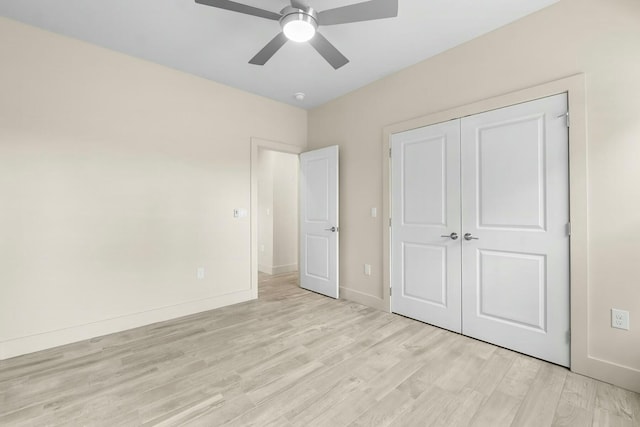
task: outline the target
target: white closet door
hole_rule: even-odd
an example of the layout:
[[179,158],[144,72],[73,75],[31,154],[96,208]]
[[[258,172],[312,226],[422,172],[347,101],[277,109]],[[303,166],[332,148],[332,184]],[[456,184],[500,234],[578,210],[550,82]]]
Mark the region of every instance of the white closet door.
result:
[[338,188],[338,145],[302,153],[300,157],[300,283],[301,287],[337,299],[339,295],[339,226],[338,203],[339,199]]
[[463,264],[462,281],[463,321],[462,330],[464,334],[562,365],[569,366],[569,282],[568,131],[564,114],[567,110],[567,95],[559,95],[463,118],[461,124],[463,229],[472,240],[463,239]]
[[392,153],[392,227],[391,231],[392,259],[392,311],[419,320],[457,332],[461,330],[461,287],[460,278],[461,248],[459,235],[460,231],[460,131],[459,119],[393,135],[391,143]]

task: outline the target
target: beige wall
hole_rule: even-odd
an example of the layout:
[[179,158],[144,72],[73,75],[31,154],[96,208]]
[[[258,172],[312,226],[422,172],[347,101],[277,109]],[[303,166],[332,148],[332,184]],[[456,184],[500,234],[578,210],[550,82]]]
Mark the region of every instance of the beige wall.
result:
[[274,274],[297,271],[298,259],[298,173],[299,163],[298,156],[287,153],[274,152],[275,156],[273,197],[274,201],[273,212],[273,228],[274,232],[273,239],[273,270]]
[[[588,326],[589,357],[601,365],[590,374],[611,381],[610,368],[628,374],[627,386],[640,391],[640,290],[636,272],[640,259],[640,193],[637,189],[640,173],[637,165],[640,153],[640,3],[636,0],[561,0],[558,4],[379,81],[311,111],[309,115],[309,144],[312,149],[339,143],[341,151],[341,281],[344,296],[381,307],[383,299],[382,256],[382,219],[373,222],[368,216],[370,208],[382,205],[382,131],[385,126],[507,93],[582,72],[586,74],[588,159],[589,283]],[[631,330],[626,332],[610,328],[610,311],[612,307],[630,310]],[[363,263],[373,264],[373,275],[368,277],[362,274]]]
[[[250,297],[250,218],[233,219],[233,208],[250,208],[250,138],[255,136],[305,146],[307,128],[305,111],[176,71],[0,18],[0,335],[0,358],[245,300]],[[207,270],[205,280],[196,280],[196,269],[201,266]]]

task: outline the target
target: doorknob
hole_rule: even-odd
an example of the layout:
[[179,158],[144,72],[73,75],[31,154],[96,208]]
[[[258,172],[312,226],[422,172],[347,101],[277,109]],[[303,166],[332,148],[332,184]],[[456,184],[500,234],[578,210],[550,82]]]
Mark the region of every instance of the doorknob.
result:
[[465,233],[463,237],[464,237],[464,239],[468,241],[473,240],[479,240],[479,238],[477,237],[473,237],[471,233]]
[[441,235],[441,237],[447,237],[453,240],[457,240],[458,238],[458,234],[454,232],[453,232],[449,235]]
[[337,232],[338,230],[338,228],[334,226],[330,227],[332,228],[325,229],[325,231]]

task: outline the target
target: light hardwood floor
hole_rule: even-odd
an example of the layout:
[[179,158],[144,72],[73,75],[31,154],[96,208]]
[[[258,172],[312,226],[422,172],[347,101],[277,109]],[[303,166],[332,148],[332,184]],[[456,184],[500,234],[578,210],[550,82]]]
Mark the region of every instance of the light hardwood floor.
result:
[[572,373],[563,368],[399,316],[388,314],[346,301],[336,301],[298,288],[293,273],[262,280],[259,300],[86,341],[0,362],[0,425],[83,425],[118,426],[122,425],[287,426],[570,426],[640,426],[640,395]]

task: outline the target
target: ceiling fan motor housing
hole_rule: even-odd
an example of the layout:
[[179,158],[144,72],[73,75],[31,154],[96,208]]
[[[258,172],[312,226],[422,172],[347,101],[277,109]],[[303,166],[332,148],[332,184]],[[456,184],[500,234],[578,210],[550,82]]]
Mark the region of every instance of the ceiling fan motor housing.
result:
[[293,41],[302,42],[307,41],[313,37],[318,26],[317,18],[317,14],[314,9],[310,7],[305,10],[292,7],[285,7],[281,12],[280,24],[286,36]]

